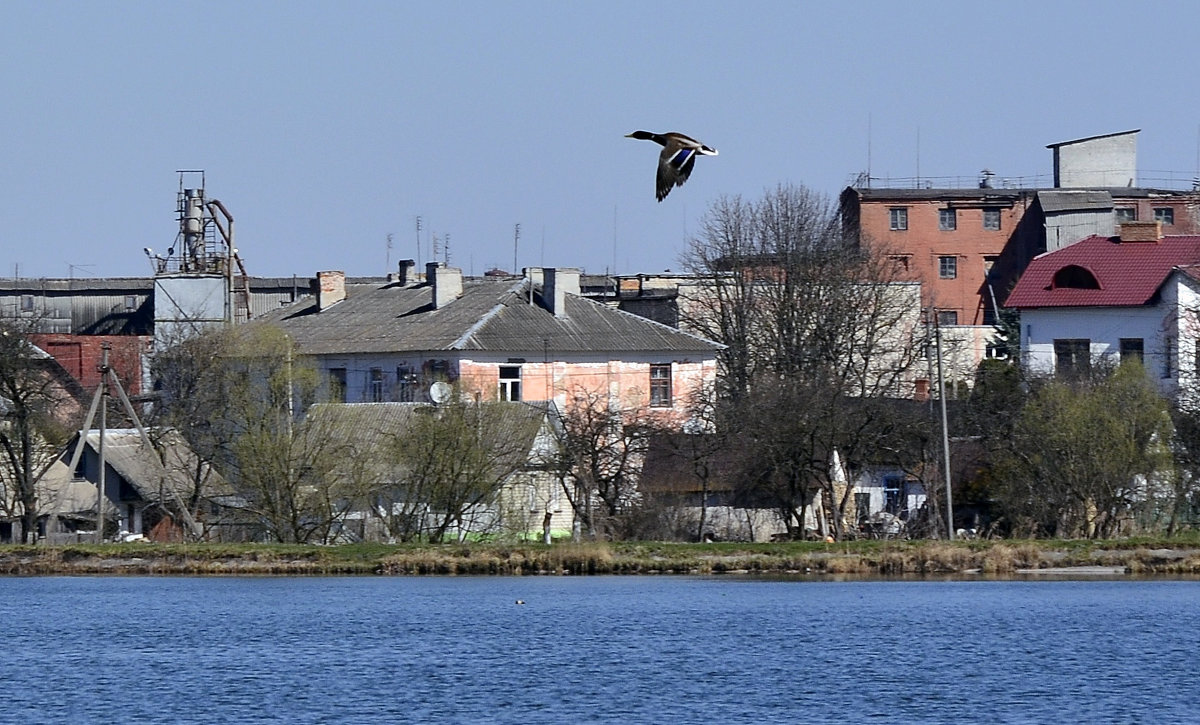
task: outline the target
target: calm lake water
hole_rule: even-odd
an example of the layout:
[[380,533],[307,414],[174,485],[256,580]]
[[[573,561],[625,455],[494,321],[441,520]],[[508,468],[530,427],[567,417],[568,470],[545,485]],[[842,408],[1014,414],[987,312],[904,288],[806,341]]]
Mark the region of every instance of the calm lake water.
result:
[[0,578],[1,680],[4,696],[0,722],[140,722],[741,723],[835,722],[1160,723],[1200,721],[1200,581],[829,582],[646,576],[641,577],[409,578]]

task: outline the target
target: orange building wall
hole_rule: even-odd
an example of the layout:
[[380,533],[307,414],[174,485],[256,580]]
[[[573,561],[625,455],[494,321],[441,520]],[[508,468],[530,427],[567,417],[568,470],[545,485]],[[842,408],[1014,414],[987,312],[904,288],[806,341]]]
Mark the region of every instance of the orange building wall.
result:
[[[952,232],[939,230],[939,210],[948,208],[944,200],[862,200],[860,210],[860,228],[864,239],[871,240],[885,253],[898,259],[901,279],[922,282],[922,306],[958,312],[958,324],[983,324],[984,304],[991,305],[984,284],[988,257],[999,257],[1027,208],[1022,203],[1000,208],[1000,230],[983,229],[983,209],[957,206],[957,229]],[[908,230],[890,231],[890,208],[901,207],[908,209]],[[938,258],[942,256],[954,256],[957,260],[957,276],[953,279],[940,279]]]
[[[576,392],[586,392],[597,398],[616,401],[624,409],[647,409],[661,412],[665,418],[681,421],[687,417],[687,410],[692,394],[704,385],[712,386],[716,375],[716,361],[711,360],[672,363],[672,408],[650,409],[650,363],[619,361],[581,362],[527,362],[521,364],[521,399],[529,401],[554,399],[560,410],[567,411]],[[478,395],[482,400],[494,400],[498,397],[499,367],[516,363],[460,360],[458,384],[465,393]]]

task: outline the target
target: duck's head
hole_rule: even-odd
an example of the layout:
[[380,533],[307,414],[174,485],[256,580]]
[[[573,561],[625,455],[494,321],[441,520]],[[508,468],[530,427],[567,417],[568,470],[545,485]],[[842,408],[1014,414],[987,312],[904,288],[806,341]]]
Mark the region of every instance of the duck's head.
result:
[[649,131],[639,130],[628,134],[624,137],[642,140],[653,140],[655,135]]

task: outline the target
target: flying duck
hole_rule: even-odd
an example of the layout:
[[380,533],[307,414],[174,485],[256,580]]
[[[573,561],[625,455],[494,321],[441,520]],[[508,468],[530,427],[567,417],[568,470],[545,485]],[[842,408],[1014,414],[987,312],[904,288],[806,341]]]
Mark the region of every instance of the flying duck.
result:
[[660,155],[656,179],[656,196],[659,203],[665,198],[674,186],[680,186],[689,178],[697,155],[719,155],[717,150],[681,133],[675,132],[660,134],[639,130],[626,135],[629,138],[654,141],[664,147]]

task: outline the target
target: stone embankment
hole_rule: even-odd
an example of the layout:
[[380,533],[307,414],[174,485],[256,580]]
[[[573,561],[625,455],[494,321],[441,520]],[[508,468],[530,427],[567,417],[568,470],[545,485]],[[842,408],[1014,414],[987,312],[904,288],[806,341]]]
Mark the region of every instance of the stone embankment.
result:
[[524,544],[362,545],[337,546],[182,544],[131,544],[50,546],[0,546],[0,574],[20,575],[583,575],[606,574],[747,574],[822,577],[830,576],[1007,577],[1200,575],[1200,545],[1157,541],[1145,545],[1127,541],[1097,542],[1012,541],[935,542],[871,542],[825,543],[802,542],[773,544],[686,544],[653,542]]

